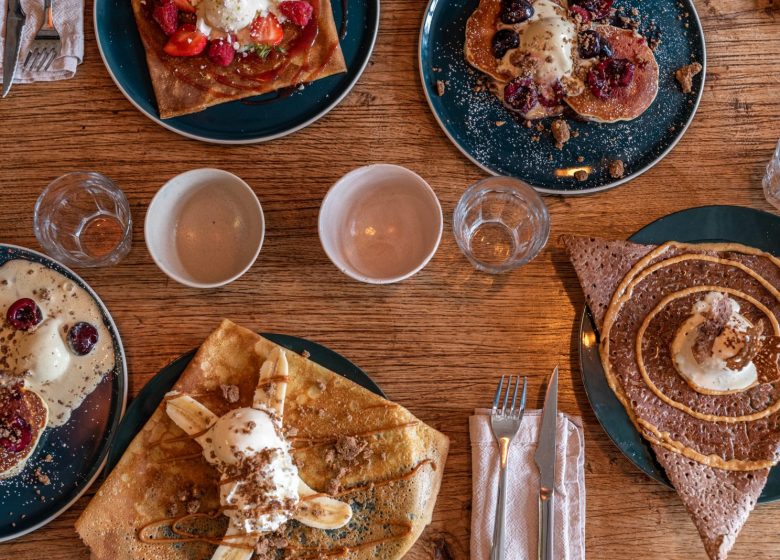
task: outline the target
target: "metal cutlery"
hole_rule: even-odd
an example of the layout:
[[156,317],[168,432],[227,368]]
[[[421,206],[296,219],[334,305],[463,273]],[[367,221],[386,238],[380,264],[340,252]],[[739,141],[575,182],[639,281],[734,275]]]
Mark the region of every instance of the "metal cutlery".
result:
[[[518,432],[525,410],[527,378],[523,377],[521,394],[519,406],[517,405],[518,391],[520,384],[520,376],[510,376],[504,393],[504,386],[505,376],[502,377],[496,391],[491,412],[491,428],[500,448],[500,468],[498,498],[490,560],[505,560],[505,520],[506,498],[506,476],[507,462],[510,443]],[[511,405],[507,407],[511,395]]]
[[44,15],[42,27],[38,31],[32,43],[23,65],[23,68],[34,71],[44,71],[48,69],[60,53],[61,45],[61,38],[53,23],[52,8],[52,0],[44,0]]
[[5,40],[3,56],[3,74],[2,97],[6,97],[11,88],[15,74],[20,49],[22,29],[26,21],[26,15],[21,6],[21,0],[9,0],[7,10],[5,28]]
[[538,444],[535,454],[535,460],[540,473],[538,560],[553,560],[554,512],[557,421],[558,371],[557,365],[549,380],[545,398]]

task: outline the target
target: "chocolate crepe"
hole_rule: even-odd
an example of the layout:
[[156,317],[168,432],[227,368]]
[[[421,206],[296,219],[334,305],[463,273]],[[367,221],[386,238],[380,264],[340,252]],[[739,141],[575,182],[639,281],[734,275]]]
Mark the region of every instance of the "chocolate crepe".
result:
[[[581,237],[565,236],[562,240],[574,265],[601,334],[601,357],[608,381],[642,435],[648,439],[698,528],[711,559],[724,559],[766,482],[769,468],[780,459],[780,389],[776,383],[778,376],[776,342],[780,329],[780,291],[780,262],[775,257],[748,247],[732,244],[687,245],[671,242],[655,248],[636,244]],[[676,370],[669,350],[677,329],[690,315],[693,304],[710,291],[724,292],[740,304],[741,312],[752,324],[763,320],[770,325],[763,357],[754,361],[763,370],[756,384],[737,392],[706,394],[694,390]]]

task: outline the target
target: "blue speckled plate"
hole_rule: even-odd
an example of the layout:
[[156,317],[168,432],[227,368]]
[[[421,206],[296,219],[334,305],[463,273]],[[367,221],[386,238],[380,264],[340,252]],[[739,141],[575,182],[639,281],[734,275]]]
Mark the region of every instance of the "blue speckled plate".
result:
[[[20,258],[42,264],[60,273],[82,287],[93,297],[101,311],[105,324],[112,336],[116,366],[74,412],[66,425],[45,430],[37,447],[21,474],[7,480],[0,480],[0,542],[15,538],[40,528],[68,509],[89,487],[96,478],[104,465],[110,446],[126,404],[127,365],[123,347],[116,325],[101,300],[82,279],[69,269],[41,253],[15,246],[0,244],[0,266],[8,261]],[[37,467],[52,480],[49,486],[41,485],[33,475]],[[43,461],[48,454],[54,459],[50,462]]]
[[[108,457],[106,472],[110,472],[114,468],[134,437],[142,428],[154,412],[165,395],[173,386],[192,359],[197,350],[192,350],[164,367],[158,374],[147,383],[131,403],[121,423]],[[262,336],[296,353],[309,352],[311,360],[330,370],[335,372],[380,396],[386,397],[377,384],[357,366],[339,354],[317,343],[289,335],[264,333]]]
[[[347,0],[347,33],[341,44],[347,67],[347,72],[318,80],[290,96],[268,102],[277,94],[271,93],[241,101],[235,101],[215,106],[194,114],[163,120],[159,118],[155,97],[147,67],[145,53],[136,25],[130,0],[94,0],[94,23],[98,46],[107,70],[121,91],[141,112],[160,125],[186,137],[219,144],[245,144],[267,141],[284,136],[307,126],[326,114],[344,98],[356,83],[368,63],[378,34],[380,0]],[[341,24],[344,16],[341,1],[331,0],[337,29]]]
[[[748,208],[733,206],[707,206],[685,210],[666,216],[642,228],[629,239],[635,243],[658,244],[671,240],[683,242],[735,242],[754,247],[776,255],[780,257],[780,218],[775,215]],[[590,403],[598,420],[610,438],[630,461],[649,476],[667,486],[671,485],[663,469],[658,463],[650,447],[635,428],[623,407],[609,387],[599,358],[598,345],[584,346],[583,340],[596,340],[593,322],[586,308],[581,319],[579,355],[583,382]],[[780,499],[780,466],[775,466],[770,472],[767,483],[759,499],[759,504]]]
[[[482,169],[492,174],[517,177],[545,193],[567,195],[592,193],[620,185],[648,170],[668,153],[681,138],[693,118],[702,95],[706,70],[706,52],[702,28],[692,0],[616,0],[615,7],[638,8],[644,23],[654,20],[660,30],[661,43],[655,53],[660,69],[659,93],[651,107],[635,121],[610,124],[568,121],[572,129],[580,137],[572,138],[561,151],[556,148],[549,132],[550,118],[543,121],[548,132],[540,133],[514,120],[495,96],[486,91],[473,92],[479,73],[468,65],[463,54],[466,21],[480,0],[430,0],[423,20],[419,45],[419,60],[421,79],[431,109],[445,133],[460,151]],[[694,94],[683,94],[673,75],[675,70],[694,60],[700,62],[705,68],[694,80]],[[624,162],[626,175],[618,180],[612,179],[608,172],[609,163],[618,159]],[[574,168],[592,168],[587,181],[579,182],[572,176]],[[439,79],[446,83],[444,96],[437,95],[436,83]]]

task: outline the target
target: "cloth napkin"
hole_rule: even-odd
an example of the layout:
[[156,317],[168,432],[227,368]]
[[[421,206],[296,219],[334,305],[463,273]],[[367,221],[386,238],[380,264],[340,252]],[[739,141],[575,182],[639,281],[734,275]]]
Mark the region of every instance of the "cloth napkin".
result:
[[[22,7],[27,16],[23,31],[14,83],[28,83],[38,81],[51,81],[72,78],[75,74],[77,67],[83,61],[84,47],[84,0],[53,0],[53,21],[62,41],[60,53],[50,66],[48,71],[36,72],[22,69],[22,67],[34,37],[43,22],[43,0],[22,0]],[[0,55],[5,46],[5,26],[9,0],[0,0]],[[0,56],[0,73],[2,69],[2,57]]]
[[[511,560],[529,560],[537,558],[539,513],[538,512],[539,472],[534,460],[542,416],[540,409],[525,412],[519,431],[510,445],[508,458],[506,528],[506,559]],[[585,513],[584,440],[581,419],[559,413],[557,420],[557,446],[554,509],[554,560],[585,560]],[[488,560],[491,548],[498,490],[499,464],[499,450],[491,429],[488,409],[477,409],[469,420],[472,451],[472,465],[473,485],[471,535],[471,560]]]

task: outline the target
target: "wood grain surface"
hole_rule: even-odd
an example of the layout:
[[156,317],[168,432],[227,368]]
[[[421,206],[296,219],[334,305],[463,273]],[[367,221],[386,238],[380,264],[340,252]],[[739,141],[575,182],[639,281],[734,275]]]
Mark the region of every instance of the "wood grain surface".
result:
[[[129,360],[131,396],[165,364],[198,344],[223,316],[258,330],[293,334],[321,342],[361,365],[393,399],[451,437],[451,454],[433,521],[408,559],[468,559],[471,487],[468,417],[472,410],[489,402],[499,374],[520,372],[530,377],[530,405],[540,406],[543,381],[556,364],[561,364],[560,409],[583,417],[586,437],[587,549],[590,559],[705,559],[698,536],[677,496],[636,470],[606,437],[587,403],[577,363],[576,330],[583,299],[572,269],[554,240],[562,233],[584,233],[623,238],[654,219],[677,210],[705,204],[738,204],[768,210],[759,182],[780,131],[780,8],[768,0],[695,0],[706,31],[709,70],[702,104],[691,128],[670,155],[647,174],[615,190],[581,198],[545,197],[552,219],[551,243],[533,263],[501,277],[477,273],[459,252],[451,232],[451,213],[463,189],[484,175],[445,138],[428,109],[417,73],[417,42],[424,1],[383,0],[379,39],[370,65],[354,91],[327,116],[306,129],[268,144],[239,147],[211,146],[182,138],[150,122],[121,95],[101,63],[88,14],[85,61],[72,81],[14,86],[10,96],[0,101],[0,240],[39,249],[32,228],[33,205],[42,188],[59,174],[79,169],[98,170],[115,180],[128,194],[135,222],[133,251],[118,267],[79,271],[102,297],[119,325]],[[316,227],[319,204],[330,185],[348,170],[371,162],[394,162],[420,173],[436,190],[445,211],[445,233],[439,250],[427,268],[407,282],[382,287],[360,284],[340,274],[321,250]],[[267,238],[258,262],[244,277],[224,289],[200,291],[175,284],[156,268],[144,246],[143,222],[147,205],[160,185],[179,172],[209,165],[236,173],[254,187],[266,213]],[[89,557],[72,526],[89,499],[89,494],[53,523],[27,536],[0,546],[0,558],[20,560],[71,560]],[[779,504],[759,506],[749,518],[730,559],[780,559]]]

